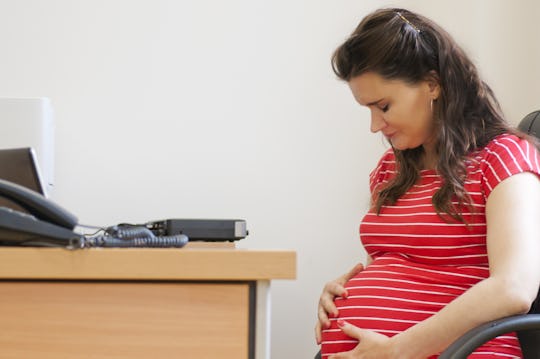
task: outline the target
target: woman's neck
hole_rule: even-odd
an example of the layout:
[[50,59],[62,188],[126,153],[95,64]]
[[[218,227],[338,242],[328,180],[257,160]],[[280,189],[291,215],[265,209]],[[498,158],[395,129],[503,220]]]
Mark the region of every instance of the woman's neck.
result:
[[433,170],[437,168],[438,158],[435,151],[434,146],[428,146],[424,145],[424,153],[422,157],[422,169],[427,170]]

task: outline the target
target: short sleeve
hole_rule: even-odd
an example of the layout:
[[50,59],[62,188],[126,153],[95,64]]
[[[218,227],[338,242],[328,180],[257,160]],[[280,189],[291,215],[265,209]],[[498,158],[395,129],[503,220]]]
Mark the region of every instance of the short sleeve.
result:
[[513,135],[504,135],[496,138],[489,143],[484,150],[484,154],[481,165],[483,180],[483,189],[486,200],[495,187],[501,182],[511,176],[517,174],[524,172],[531,172],[540,176],[540,156],[538,151],[534,145],[526,140]]
[[374,170],[370,174],[369,178],[370,182],[370,191],[373,195],[377,189],[383,184],[388,183],[389,179],[395,176],[396,171],[395,170],[396,166],[394,153],[392,149],[388,149],[382,156]]

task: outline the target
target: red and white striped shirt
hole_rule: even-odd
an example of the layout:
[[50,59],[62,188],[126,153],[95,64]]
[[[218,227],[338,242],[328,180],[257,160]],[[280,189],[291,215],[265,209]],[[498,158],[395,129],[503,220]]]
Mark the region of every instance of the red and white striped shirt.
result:
[[[434,314],[469,288],[489,276],[489,269],[486,242],[486,224],[485,209],[487,198],[498,183],[515,174],[527,171],[540,175],[540,155],[533,145],[512,135],[502,135],[493,140],[483,149],[475,152],[468,157],[465,187],[471,198],[472,207],[463,207],[462,216],[468,225],[451,219],[446,222],[436,212],[432,203],[432,197],[441,186],[442,179],[434,169],[421,171],[419,181],[414,185],[393,205],[383,206],[379,215],[370,210],[365,216],[360,226],[360,237],[366,250],[373,260],[369,266],[346,284],[349,295],[347,299],[338,297],[335,301],[340,316],[331,319],[332,326],[323,332],[321,349],[323,357],[339,352],[351,350],[357,345],[357,341],[345,335],[337,326],[336,320],[341,318],[361,328],[392,336],[403,331]],[[521,357],[521,351],[514,333],[496,338],[479,348],[470,358]],[[388,150],[370,176],[370,187],[373,194],[379,191],[396,173],[396,165],[393,150]]]

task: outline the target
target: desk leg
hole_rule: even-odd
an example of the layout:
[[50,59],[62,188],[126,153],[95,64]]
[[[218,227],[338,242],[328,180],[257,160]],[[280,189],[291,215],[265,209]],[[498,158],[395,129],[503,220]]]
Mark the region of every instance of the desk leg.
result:
[[271,316],[270,293],[270,280],[260,280],[256,282],[256,320],[255,343],[255,359],[270,359],[270,324]]

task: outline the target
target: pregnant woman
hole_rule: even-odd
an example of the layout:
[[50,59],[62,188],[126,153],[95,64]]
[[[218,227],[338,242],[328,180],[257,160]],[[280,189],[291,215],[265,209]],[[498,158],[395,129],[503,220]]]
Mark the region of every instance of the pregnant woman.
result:
[[[427,18],[403,9],[380,9],[364,18],[352,34],[335,52],[332,59],[334,72],[348,84],[356,101],[371,111],[371,131],[382,133],[391,145],[370,175],[371,207],[360,224],[360,237],[368,255],[368,265],[359,264],[343,276],[325,285],[319,302],[316,335],[323,358],[415,358],[434,358],[457,338],[474,327],[497,318],[527,312],[537,294],[540,283],[540,228],[537,224],[540,213],[540,158],[538,143],[511,127],[505,120],[493,92],[480,78],[474,64],[446,32]],[[510,333],[492,340],[476,350],[470,358],[519,358],[522,354],[515,334]]]

